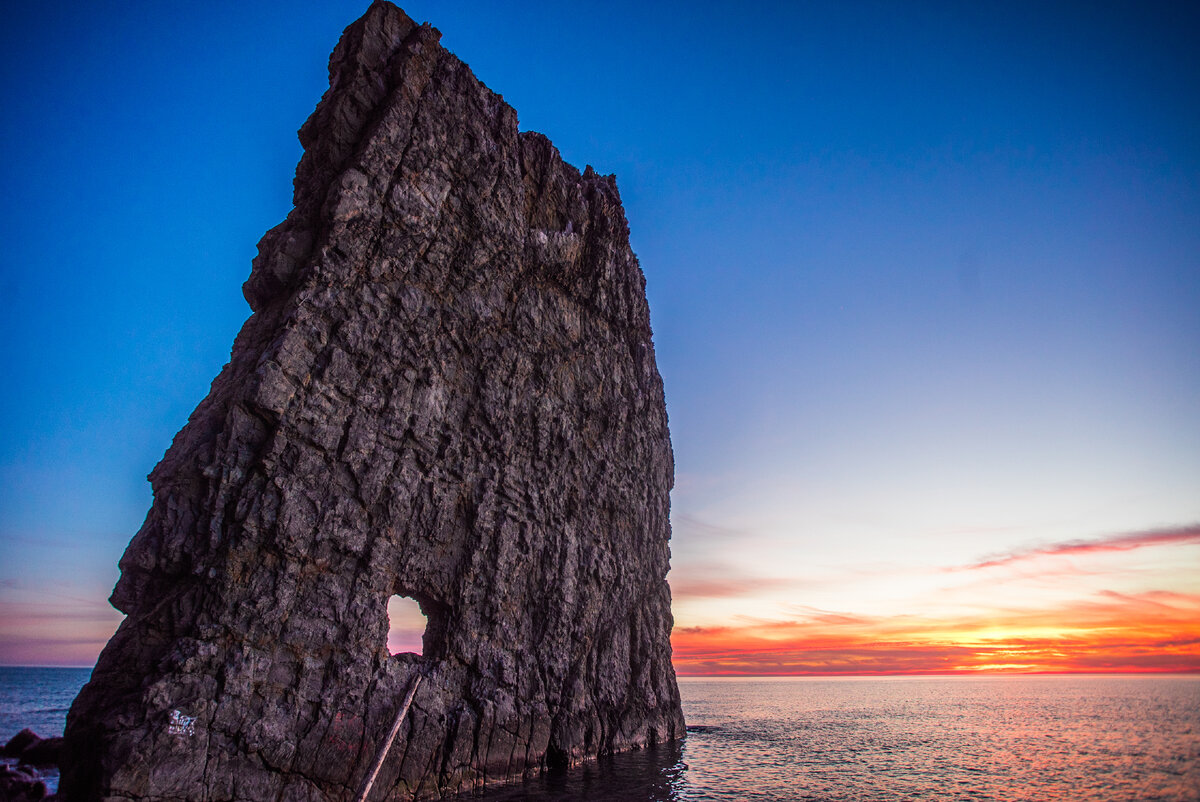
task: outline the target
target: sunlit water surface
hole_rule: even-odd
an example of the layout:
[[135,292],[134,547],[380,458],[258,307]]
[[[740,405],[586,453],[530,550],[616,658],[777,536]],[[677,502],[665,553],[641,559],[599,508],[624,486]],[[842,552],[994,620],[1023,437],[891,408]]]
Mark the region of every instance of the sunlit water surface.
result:
[[1122,800],[1200,800],[1200,677],[999,676],[980,678],[791,679],[682,679],[680,686],[690,733],[682,746],[619,756],[573,772],[553,774],[514,788],[487,793],[485,800],[590,800],[594,802],[664,802],[668,800]]
[[[605,758],[570,771],[551,772],[525,783],[498,788],[476,798],[486,801],[701,802],[712,800],[1098,800],[1200,800],[1200,676],[1043,676],[1033,677],[845,679],[682,679],[680,686],[690,733],[684,743]],[[83,670],[0,668],[0,739],[6,740],[26,725],[44,736],[61,734],[67,706],[90,672]]]

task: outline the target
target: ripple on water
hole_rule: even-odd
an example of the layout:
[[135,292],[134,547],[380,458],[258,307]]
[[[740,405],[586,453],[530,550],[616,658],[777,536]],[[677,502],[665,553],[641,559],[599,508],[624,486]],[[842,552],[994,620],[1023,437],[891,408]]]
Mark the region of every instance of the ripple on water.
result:
[[483,796],[485,800],[620,802],[782,802],[786,800],[1043,800],[1155,800],[1184,802],[1200,798],[1200,677],[1025,677],[853,679],[691,679],[680,681],[689,731],[685,744],[605,759],[577,771],[554,774]]
[[[1194,802],[1200,799],[1200,676],[1053,677],[841,679],[683,679],[680,684],[689,731],[685,742],[601,759],[572,771],[549,772],[530,781],[490,791],[479,798],[496,802],[759,802],[791,800],[855,801],[904,799],[1038,801],[1064,800]],[[0,737],[5,740],[25,725],[44,735],[60,734],[66,708],[89,674],[86,670],[0,669]]]

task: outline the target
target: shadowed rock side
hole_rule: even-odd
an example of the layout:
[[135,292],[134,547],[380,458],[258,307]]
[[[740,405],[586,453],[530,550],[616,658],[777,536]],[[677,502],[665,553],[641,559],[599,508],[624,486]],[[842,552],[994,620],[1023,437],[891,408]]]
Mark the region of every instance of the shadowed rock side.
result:
[[[264,237],[244,290],[254,312],[236,339],[230,360],[152,475],[154,505],[125,553],[112,603],[128,614],[69,713],[61,788],[69,800],[347,800],[356,795],[415,673],[426,675],[370,797],[375,800],[434,796],[683,735],[684,726],[670,654],[669,499],[673,470],[662,384],[656,368],[642,274],[634,256],[614,179],[566,165],[546,137],[518,131],[516,113],[438,43],[439,33],[378,1],[344,33],[330,60],[330,88],[299,134],[306,151],[297,171],[293,213]],[[428,618],[423,655],[388,656],[386,602],[393,593],[415,598]]]

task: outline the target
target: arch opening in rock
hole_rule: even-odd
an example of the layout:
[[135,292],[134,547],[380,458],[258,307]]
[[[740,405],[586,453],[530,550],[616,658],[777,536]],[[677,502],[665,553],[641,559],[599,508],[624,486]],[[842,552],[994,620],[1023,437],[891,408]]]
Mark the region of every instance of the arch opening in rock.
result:
[[389,655],[405,653],[423,654],[423,644],[428,622],[418,602],[413,598],[397,594],[388,598],[387,609],[389,625],[387,639],[387,646]]

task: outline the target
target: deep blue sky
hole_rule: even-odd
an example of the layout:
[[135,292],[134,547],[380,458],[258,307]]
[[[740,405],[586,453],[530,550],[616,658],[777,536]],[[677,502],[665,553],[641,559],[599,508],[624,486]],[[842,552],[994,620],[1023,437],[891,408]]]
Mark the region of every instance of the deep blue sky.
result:
[[[404,9],[443,30],[443,43],[518,110],[522,127],[547,133],[569,162],[616,173],[649,293],[679,472],[674,577],[734,564],[796,575],[848,565],[865,555],[887,564],[965,560],[1033,543],[1185,524],[1200,520],[1200,101],[1200,5],[1179,3],[508,3],[409,2]],[[248,308],[239,293],[260,235],[287,215],[299,146],[294,133],[325,90],[328,53],[365,2],[27,3],[8,9],[0,38],[4,114],[0,118],[0,297],[5,391],[0,396],[0,599],[10,620],[37,624],[0,631],[0,662],[73,649],[75,623],[116,621],[102,602],[116,577],[115,562],[150,505],[147,475],[221,367]]]

